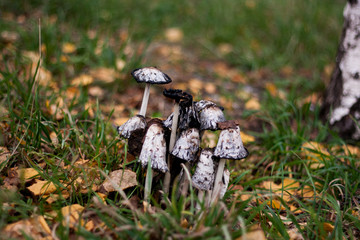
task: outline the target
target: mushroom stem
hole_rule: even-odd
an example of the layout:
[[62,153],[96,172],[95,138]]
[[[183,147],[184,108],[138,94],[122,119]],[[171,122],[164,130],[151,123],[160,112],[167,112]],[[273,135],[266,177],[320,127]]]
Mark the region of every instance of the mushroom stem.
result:
[[211,199],[211,203],[215,202],[219,196],[222,182],[222,178],[223,176],[226,159],[220,159],[215,179],[213,191]]
[[148,103],[150,91],[150,85],[152,84],[147,83],[146,84],[145,88],[142,102],[140,110],[139,115],[141,115],[145,117]]
[[[172,123],[170,140],[169,145],[169,153],[171,152],[175,144],[176,139],[176,135],[178,123],[179,115],[179,102],[176,102],[174,108],[173,120]],[[171,177],[170,168],[171,170],[170,157],[170,153],[168,156],[167,163],[169,170],[169,171],[165,173],[164,183],[163,188],[164,193],[168,193],[169,191],[169,189]]]
[[[180,189],[180,194],[184,197],[186,196],[189,188],[189,179],[187,178],[185,174],[183,174],[183,178],[180,181],[180,186],[179,191]],[[187,162],[184,164],[186,168],[190,173],[190,162]]]
[[198,190],[198,201],[196,206],[196,210],[199,211],[200,211],[201,207],[201,202],[202,204],[205,200],[204,196],[205,194],[204,195],[205,191],[203,190]]

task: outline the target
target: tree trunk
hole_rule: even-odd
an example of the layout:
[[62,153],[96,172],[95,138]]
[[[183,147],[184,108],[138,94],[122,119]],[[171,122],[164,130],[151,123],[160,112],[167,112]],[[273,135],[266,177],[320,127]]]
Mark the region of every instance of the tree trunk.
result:
[[344,10],[344,25],[336,59],[336,65],[329,85],[324,97],[325,97],[324,103],[322,107],[322,115],[329,121],[330,125],[336,129],[342,137],[349,138],[357,140],[360,139],[360,64],[360,0],[348,0]]

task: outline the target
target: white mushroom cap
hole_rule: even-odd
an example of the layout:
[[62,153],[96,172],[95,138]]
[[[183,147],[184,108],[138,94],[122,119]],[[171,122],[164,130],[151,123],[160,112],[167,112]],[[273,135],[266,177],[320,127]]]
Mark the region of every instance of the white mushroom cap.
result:
[[188,161],[193,161],[195,158],[199,148],[200,143],[200,139],[199,130],[196,128],[190,128],[182,131],[180,136],[176,142],[172,151],[171,154],[176,157],[183,160]]
[[247,150],[243,145],[243,143],[240,134],[240,127],[236,125],[236,128],[230,128],[222,130],[219,137],[217,145],[214,152],[214,155],[219,158],[226,159],[242,159],[248,156],[248,152]]
[[193,185],[197,188],[201,190],[208,190],[212,189],[214,183],[215,177],[215,163],[213,160],[213,149],[205,149],[201,151],[200,157],[196,169],[192,178]]
[[196,111],[199,112],[203,110],[205,108],[211,106],[216,106],[216,104],[210,101],[206,100],[201,100],[197,102],[194,102],[194,106]]
[[163,121],[163,125],[168,128],[171,128],[173,120],[174,113],[171,113],[166,120]]
[[166,84],[171,82],[172,81],[170,77],[166,74],[162,72],[156,68],[152,67],[147,67],[143,68],[140,68],[136,69],[131,72],[132,75],[138,83],[142,83],[159,84]]
[[225,169],[224,172],[223,177],[222,181],[223,179],[223,184],[221,185],[220,194],[220,199],[223,198],[227,190],[229,183],[230,177],[230,173],[228,169]]
[[221,108],[215,105],[211,105],[207,107],[206,107],[201,110],[199,114],[200,124],[200,130],[217,130],[217,123],[220,122],[226,121],[225,117]]
[[131,118],[126,122],[122,125],[117,127],[117,130],[121,137],[127,138],[127,139],[131,137],[132,132],[138,129],[145,129],[146,127],[146,122],[145,117],[144,117],[140,115],[137,115]]
[[143,167],[147,167],[149,159],[151,161],[151,165],[152,169],[158,170],[162,172],[168,171],[168,167],[166,161],[166,142],[164,134],[165,132],[163,126],[158,123],[153,123],[148,129],[145,135],[145,139],[142,148],[139,159]]

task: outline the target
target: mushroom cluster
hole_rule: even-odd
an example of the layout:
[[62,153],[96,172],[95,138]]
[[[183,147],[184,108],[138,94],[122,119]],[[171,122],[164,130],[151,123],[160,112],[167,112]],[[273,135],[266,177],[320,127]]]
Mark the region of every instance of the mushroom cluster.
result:
[[[206,203],[210,204],[223,197],[228,186],[230,173],[225,167],[226,159],[239,160],[248,156],[248,151],[243,145],[240,134],[240,128],[236,121],[227,121],[223,113],[224,109],[211,101],[203,100],[195,102],[190,94],[179,89],[165,89],[162,95],[174,101],[174,111],[166,120],[146,118],[146,110],[149,97],[149,90],[150,84],[166,84],[172,81],[168,75],[153,67],[146,67],[133,70],[132,75],[136,81],[147,83],[139,115],[134,116],[121,126],[117,127],[120,137],[129,139],[129,151],[137,157],[143,168],[151,167],[151,174],[146,175],[144,194],[144,201],[149,202],[151,191],[152,171],[164,173],[163,192],[168,195],[171,184],[178,189],[178,193],[184,196],[188,194],[189,181],[197,190],[199,199],[204,200],[206,195]],[[202,137],[205,131],[221,131],[216,147],[202,149],[200,146]],[[184,171],[193,172],[190,179]],[[130,143],[134,143],[135,147],[131,148]]]

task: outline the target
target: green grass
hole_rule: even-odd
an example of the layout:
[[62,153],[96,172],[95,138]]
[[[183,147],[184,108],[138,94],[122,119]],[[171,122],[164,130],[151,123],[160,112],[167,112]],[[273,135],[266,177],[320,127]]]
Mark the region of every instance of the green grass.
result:
[[[360,235],[359,206],[359,157],[335,147],[349,145],[319,119],[319,104],[303,104],[302,100],[311,93],[320,94],[324,89],[324,67],[333,64],[341,31],[343,2],[330,0],[306,1],[239,1],[233,0],[211,1],[103,1],[91,0],[78,2],[67,1],[1,1],[0,6],[1,12],[0,29],[18,33],[20,38],[9,44],[1,39],[0,94],[0,109],[6,109],[0,116],[0,144],[10,150],[9,158],[1,165],[0,192],[0,229],[12,223],[37,215],[46,216],[47,223],[60,240],[79,235],[91,239],[118,238],[147,239],[151,238],[172,239],[234,239],[260,226],[268,239],[290,239],[288,229],[295,229],[305,239],[357,239]],[[145,58],[147,47],[158,44],[170,45],[163,36],[168,27],[179,27],[184,33],[184,40],[175,44],[197,56],[199,74],[211,75],[210,82],[217,77],[203,66],[210,62],[222,61],[247,75],[265,69],[272,73],[265,80],[260,77],[251,78],[249,83],[236,85],[233,92],[227,90],[228,79],[222,79],[221,95],[239,103],[242,109],[243,102],[234,92],[253,84],[260,98],[261,107],[259,111],[242,111],[243,118],[260,120],[263,126],[250,133],[256,136],[255,141],[246,145],[251,154],[248,160],[228,164],[231,169],[231,185],[222,202],[198,212],[192,207],[198,200],[194,194],[177,200],[174,192],[162,206],[154,195],[152,203],[156,212],[144,212],[140,200],[143,196],[144,170],[128,156],[126,143],[118,138],[112,123],[117,116],[125,117],[137,110],[131,105],[122,113],[111,110],[103,110],[104,106],[129,104],[118,100],[129,90],[136,88],[129,76],[131,70],[142,65],[153,65],[153,56]],[[134,206],[129,207],[119,192],[108,194],[104,204],[97,197],[91,186],[101,184],[105,177],[98,172],[74,165],[80,159],[88,159],[92,168],[101,170],[106,174],[126,166],[136,172],[140,185],[124,191]],[[63,195],[63,189],[68,189],[69,197],[63,196],[51,204],[46,203],[46,197],[32,195],[27,188],[35,182],[15,182],[13,167],[33,167],[38,173],[40,179],[53,182],[57,189],[54,193]],[[40,16],[41,21],[42,65],[52,73],[52,81],[57,87],[38,85],[35,76],[29,74],[28,60],[24,59],[24,51],[38,52],[39,45],[38,20]],[[89,86],[77,86],[75,96],[69,96],[72,78],[101,66],[116,70],[117,75],[113,83],[96,82]],[[61,207],[77,203],[86,208],[81,217],[87,222],[92,219],[100,228],[89,231],[84,227],[70,228],[62,223]],[[262,187],[261,183],[272,180],[279,185],[290,176],[300,185],[289,202]],[[270,81],[287,94],[285,98],[274,96],[263,89],[266,81]],[[321,143],[328,149],[326,153],[311,149],[305,154],[303,144],[310,141]],[[65,100],[63,117],[59,118],[49,109],[60,100]],[[107,93],[98,99],[89,94],[89,88],[94,85],[101,87]],[[77,47],[74,53],[66,54],[61,50],[63,43],[73,43]],[[317,161],[323,164],[320,168],[311,168],[312,161],[308,159],[309,152],[315,154]],[[233,50],[227,54],[219,54],[218,47],[225,43],[231,45]],[[235,187],[242,185],[241,194],[254,195],[253,200],[241,200]],[[311,198],[305,198],[299,193],[305,189],[317,190]],[[284,66],[291,66],[293,71],[285,77],[280,73]],[[80,193],[76,179],[83,177],[84,193]],[[117,59],[125,60],[124,69],[116,69]],[[267,202],[280,201],[283,208],[274,208]],[[186,62],[176,62],[169,61],[168,70]],[[161,110],[155,108],[150,114],[161,115]],[[328,231],[324,223],[330,223],[334,230]],[[296,213],[290,207],[298,208],[300,212]],[[161,182],[152,188],[160,189]],[[16,191],[7,190],[15,185]],[[88,34],[92,29],[96,35]],[[68,61],[61,61],[65,55]],[[100,44],[102,51],[97,52]],[[350,143],[359,146],[355,141]]]

